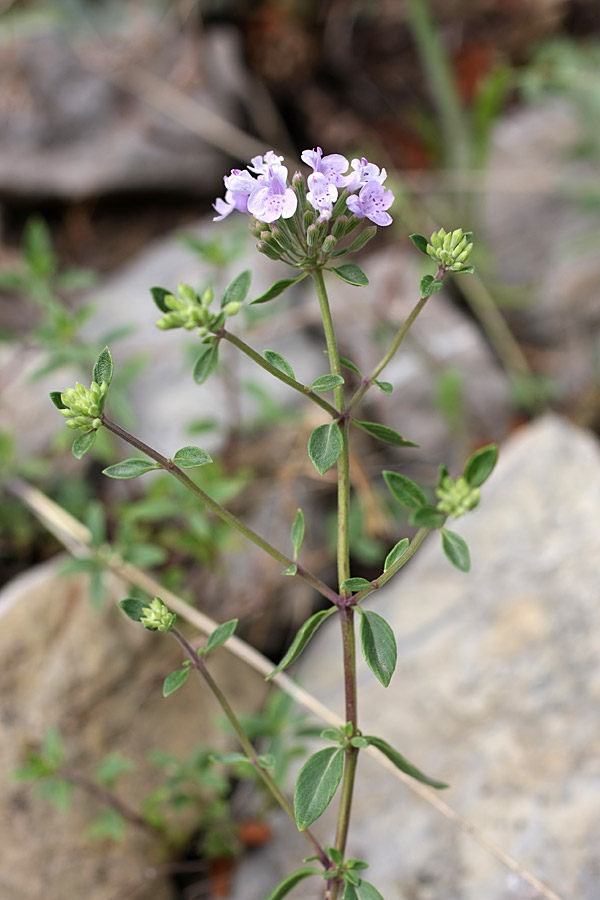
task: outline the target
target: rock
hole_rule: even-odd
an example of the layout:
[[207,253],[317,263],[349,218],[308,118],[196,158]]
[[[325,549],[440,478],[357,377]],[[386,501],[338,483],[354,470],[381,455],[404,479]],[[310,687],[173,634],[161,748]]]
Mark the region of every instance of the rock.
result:
[[[178,85],[183,97],[198,101],[198,115],[205,108],[233,122],[238,114],[231,69],[236,67],[240,54],[239,44],[219,31],[202,33],[201,47],[191,33],[185,38],[166,19],[159,23],[149,10],[142,10],[128,34],[127,12],[119,29],[107,31],[106,23],[99,25],[96,40],[91,40],[92,28],[69,40],[49,22],[13,38],[9,52],[3,53],[0,70],[8,101],[0,105],[0,190],[10,195],[81,199],[112,191],[159,190],[183,190],[210,195],[227,169],[227,157],[169,114],[159,112],[152,102],[162,83]],[[120,84],[132,62],[157,78],[157,86],[145,96],[141,86],[134,82],[132,91],[123,91]]]
[[[546,417],[520,430],[503,446],[497,470],[483,489],[482,507],[455,525],[470,546],[473,564],[469,575],[459,573],[446,562],[436,535],[432,535],[401,578],[389,584],[371,606],[394,626],[399,653],[397,670],[386,692],[362,663],[359,669],[360,724],[363,732],[382,736],[428,774],[451,782],[442,799],[562,896],[595,900],[600,872],[598,810],[600,795],[598,759],[600,735],[595,714],[600,690],[600,612],[597,595],[600,572],[600,540],[596,524],[600,495],[600,452],[595,438],[557,417]],[[534,900],[539,894],[370,759],[360,761],[348,854],[369,860],[368,877],[386,898],[407,900],[445,897]],[[297,867],[304,849],[294,831],[279,819],[277,842],[240,868],[234,900],[258,900],[285,874]],[[305,652],[298,674],[303,685],[338,713],[342,708],[339,665],[339,630],[327,622]],[[289,897],[319,898],[316,880]],[[317,823],[315,831],[327,842],[331,831]]]
[[[157,772],[147,761],[148,750],[155,747],[185,758],[198,744],[223,746],[223,738],[212,724],[221,711],[205,689],[191,682],[165,701],[162,696],[162,678],[181,664],[181,651],[176,644],[129,621],[114,603],[127,594],[124,586],[110,581],[109,599],[99,612],[89,604],[85,582],[80,578],[60,578],[56,561],[31,571],[8,585],[0,595],[0,651],[3,661],[0,684],[3,701],[0,722],[0,765],[7,778],[1,789],[0,816],[0,895],[17,900],[35,900],[42,896],[55,900],[85,896],[87,900],[112,900],[137,886],[136,895],[141,900],[174,900],[173,888],[166,876],[147,880],[149,869],[165,860],[154,839],[130,826],[122,843],[90,839],[86,834],[87,825],[102,809],[97,802],[75,789],[71,812],[62,815],[35,793],[32,784],[10,780],[10,775],[22,762],[27,747],[39,743],[50,726],[59,728],[64,741],[68,763],[75,771],[89,775],[107,753],[116,751],[136,761],[136,771],[122,778],[117,793],[136,809],[157,779]],[[264,694],[263,682],[224,651],[216,654],[210,664],[216,680],[239,708],[255,708]]]

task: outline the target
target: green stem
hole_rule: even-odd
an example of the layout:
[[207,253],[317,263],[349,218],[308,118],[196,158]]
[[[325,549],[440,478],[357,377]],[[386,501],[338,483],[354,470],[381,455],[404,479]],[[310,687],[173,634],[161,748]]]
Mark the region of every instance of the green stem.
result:
[[[212,677],[206,666],[204,658],[196,653],[191,645],[177,628],[172,628],[170,632],[180,645],[186,654],[193,668],[197,670],[215,697],[232,727],[246,755],[265,785],[276,801],[296,825],[294,812],[289,802],[267,770],[261,765],[257,754],[253,746],[226,697]],[[303,834],[316,852],[325,868],[331,864],[329,858],[309,829],[304,829]]]
[[394,356],[403,340],[427,302],[427,297],[418,299],[419,300],[397,333],[389,349],[367,378],[363,379],[361,386],[357,389],[348,404],[348,412],[351,412],[370,388],[379,375],[388,364]]
[[353,596],[352,601],[353,605],[356,605],[367,596],[384,585],[406,564],[418,549],[431,529],[422,526],[417,532],[406,550],[393,565],[372,582],[370,587],[364,589]]
[[297,575],[333,603],[337,603],[339,599],[338,595],[314,574],[281,552],[208,495],[171,460],[165,457],[157,451],[113,422],[103,415],[102,424],[111,432],[150,457],[200,499],[202,503],[218,516],[223,521],[245,536],[249,540],[287,568],[292,565],[297,565]]
[[261,355],[237,336],[223,329],[217,334],[230,343],[235,346],[262,368],[270,374],[287,385],[305,396],[309,397],[312,401],[326,411],[334,418],[338,418],[339,414],[338,410],[317,393],[312,391],[309,387],[293,379],[271,364]]

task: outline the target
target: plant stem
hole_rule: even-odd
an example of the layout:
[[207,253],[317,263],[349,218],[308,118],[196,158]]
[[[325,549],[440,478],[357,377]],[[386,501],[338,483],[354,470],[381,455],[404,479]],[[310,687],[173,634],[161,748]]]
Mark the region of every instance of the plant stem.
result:
[[399,330],[386,353],[367,378],[363,379],[361,386],[355,392],[348,405],[348,412],[351,412],[370,388],[378,376],[388,364],[394,356],[403,340],[427,302],[427,297],[419,299],[404,323]]
[[[358,732],[357,714],[356,651],[354,628],[354,609],[346,602],[351,594],[340,587],[350,575],[349,544],[349,515],[350,493],[349,462],[349,419],[346,410],[343,386],[339,385],[334,391],[335,404],[342,415],[340,423],[343,442],[342,449],[337,465],[338,487],[337,565],[340,597],[342,601],[339,610],[342,633],[346,722],[352,725],[352,736]],[[335,847],[344,855],[349,826],[358,750],[349,746],[344,752],[344,764]],[[315,269],[312,273],[320,306],[332,374],[341,375],[341,369],[338,349],[322,269]],[[336,900],[341,882],[335,879],[327,885],[327,897]]]
[[362,590],[354,595],[352,598],[353,605],[357,605],[360,601],[374,591],[380,588],[392,578],[411,558],[420,546],[431,529],[426,527],[421,527],[415,535],[406,550],[392,566],[371,582],[371,586]]
[[105,788],[94,781],[86,775],[67,769],[62,769],[58,774],[67,781],[82,788],[84,791],[104,805],[113,809],[117,812],[128,822],[154,836],[164,836],[162,829],[153,826],[134,810]]
[[[206,666],[204,658],[198,655],[192,646],[177,628],[173,627],[170,632],[180,645],[190,661],[192,666],[204,680],[215,697],[233,728],[242,748],[259,776],[276,801],[296,825],[296,821],[293,809],[273,778],[261,764],[254,748],[226,697],[212,677]],[[308,828],[302,832],[317,854],[326,869],[330,864],[330,859]]]
[[312,391],[309,387],[293,379],[271,364],[257,352],[240,338],[222,328],[218,334],[224,339],[235,346],[262,368],[281,381],[292,388],[310,399],[327,412],[334,418],[338,418],[339,414],[338,410],[317,393]]
[[339,601],[338,595],[314,574],[281,552],[208,495],[172,461],[103,415],[102,424],[111,432],[150,457],[194,494],[213,512],[223,521],[235,529],[277,561],[288,567],[294,564],[297,566],[297,575],[305,581],[334,604]]

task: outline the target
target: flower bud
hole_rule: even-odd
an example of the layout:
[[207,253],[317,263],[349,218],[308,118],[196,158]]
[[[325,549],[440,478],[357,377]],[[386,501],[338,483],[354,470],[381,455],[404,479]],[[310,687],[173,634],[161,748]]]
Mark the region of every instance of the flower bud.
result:
[[307,229],[307,241],[308,247],[313,248],[315,247],[319,238],[320,232],[320,227],[315,224],[311,224]]
[[258,251],[262,253],[272,260],[280,260],[281,255],[275,248],[270,245],[265,241],[259,241],[256,246]]
[[454,518],[458,517],[473,509],[478,505],[480,498],[480,491],[478,487],[472,487],[462,475],[454,483],[450,477],[446,476],[442,480],[436,492],[439,499],[437,509],[441,512]]
[[242,305],[240,302],[232,301],[224,305],[223,310],[226,316],[232,316],[236,315],[239,311]]
[[342,237],[346,234],[346,229],[348,222],[348,215],[341,215],[336,219],[334,221],[332,227],[332,234],[338,239]]
[[338,242],[337,238],[331,234],[326,236],[323,242],[322,247],[322,252],[326,255],[332,252]]
[[148,630],[157,630],[166,633],[172,628],[176,619],[176,615],[170,612],[160,598],[155,597],[149,606],[143,608],[140,621]]

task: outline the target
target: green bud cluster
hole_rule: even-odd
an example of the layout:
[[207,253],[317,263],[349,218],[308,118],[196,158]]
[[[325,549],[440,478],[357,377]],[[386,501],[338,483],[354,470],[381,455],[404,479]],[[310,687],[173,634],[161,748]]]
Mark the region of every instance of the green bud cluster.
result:
[[478,487],[471,486],[464,476],[460,476],[455,482],[448,476],[444,476],[435,493],[440,498],[437,507],[439,511],[454,518],[458,517],[475,508],[480,500],[480,491]]
[[212,289],[208,288],[200,293],[186,283],[179,283],[178,288],[178,298],[171,294],[165,294],[163,303],[169,309],[156,324],[162,330],[168,330],[181,327],[187,330],[197,329],[199,337],[205,337],[212,331],[222,326],[227,317],[235,315],[241,307],[241,303],[232,302],[228,303],[217,313],[211,311],[210,307],[214,297]]
[[428,255],[446,270],[461,271],[473,248],[473,244],[470,240],[470,234],[464,234],[461,228],[447,233],[444,228],[432,234],[426,249]]
[[155,630],[166,633],[172,629],[176,619],[176,614],[170,612],[167,607],[160,598],[155,597],[149,606],[143,608],[142,612],[142,616],[139,621],[149,630]]
[[64,407],[58,411],[67,419],[66,426],[72,429],[83,428],[96,429],[101,426],[101,417],[108,388],[108,384],[103,381],[100,385],[93,381],[89,390],[77,382],[75,388],[70,388],[60,394],[60,399]]

